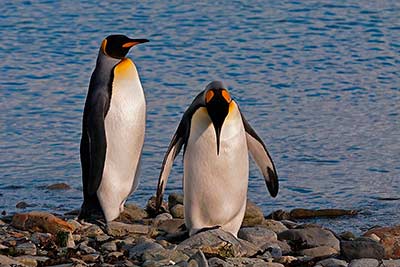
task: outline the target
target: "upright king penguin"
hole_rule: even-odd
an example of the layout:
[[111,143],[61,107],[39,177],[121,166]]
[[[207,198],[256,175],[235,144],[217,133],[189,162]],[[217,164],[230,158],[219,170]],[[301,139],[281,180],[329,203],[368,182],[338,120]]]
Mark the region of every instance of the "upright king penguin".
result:
[[174,160],[184,144],[184,179],[183,183],[184,193],[184,213],[185,223],[190,236],[203,229],[218,227],[236,236],[243,220],[246,207],[249,170],[248,150],[249,151],[262,173],[271,196],[275,197],[278,192],[278,181],[276,169],[264,143],[249,124],[241,112],[237,104],[231,97],[223,83],[214,80],[194,100],[184,114],[165,155],[159,178],[156,199],[156,208],[160,207],[168,177]]
[[84,110],[80,152],[82,172],[84,201],[79,215],[81,219],[89,218],[95,214],[102,214],[107,222],[114,220],[123,210],[125,201],[138,185],[138,172],[141,154],[144,141],[145,127],[146,106],[144,94],[135,64],[126,56],[130,48],[138,44],[148,42],[148,39],[131,39],[123,35],[111,35],[103,40],[99,51],[95,69],[91,77]]

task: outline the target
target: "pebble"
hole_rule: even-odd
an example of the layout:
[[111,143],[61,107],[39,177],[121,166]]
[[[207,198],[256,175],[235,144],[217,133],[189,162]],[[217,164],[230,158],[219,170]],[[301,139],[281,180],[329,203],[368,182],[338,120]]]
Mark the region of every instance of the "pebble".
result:
[[321,257],[325,257],[334,255],[338,254],[338,251],[333,248],[329,246],[318,246],[320,247],[316,247],[308,249],[301,250],[299,253],[300,255],[307,256],[314,258]]
[[140,234],[145,235],[149,233],[150,229],[150,227],[146,225],[136,224],[128,224],[120,222],[116,222],[114,221],[107,224],[107,234],[114,237],[121,237],[132,234]]
[[361,259],[358,259],[352,260],[348,266],[349,267],[378,267],[379,265],[379,261],[375,259],[365,258]]
[[348,265],[348,263],[346,261],[334,258],[327,258],[329,259],[325,259],[318,262],[317,263],[314,267],[347,267]]
[[278,234],[278,240],[286,240],[292,243],[292,247],[295,251],[299,249],[304,249],[321,246],[329,246],[333,248],[337,251],[340,251],[340,243],[338,239],[334,235],[331,231],[320,227],[307,227],[305,228],[297,229],[292,229],[282,232]]
[[112,252],[117,251],[117,246],[115,241],[110,241],[112,242],[108,242],[101,245],[101,249],[104,251],[107,251]]
[[261,227],[244,227],[239,230],[238,237],[242,239],[246,240],[260,248],[266,244],[272,242],[277,241],[277,237],[276,233],[271,230]]
[[169,209],[170,209],[176,205],[179,204],[183,205],[184,203],[184,198],[183,194],[173,193],[171,193],[168,197],[168,205]]
[[72,188],[67,184],[65,183],[57,183],[50,185],[46,186],[46,189],[51,190],[68,190]]
[[264,219],[264,215],[260,207],[259,207],[254,203],[248,199],[247,199],[245,215],[242,223],[242,227],[247,227],[259,225],[263,223]]
[[104,231],[97,225],[93,224],[89,224],[89,226],[81,230],[84,234],[85,236],[89,237],[94,238],[101,235],[104,235]]
[[30,242],[25,242],[27,243],[23,243],[17,246],[16,247],[15,249],[17,254],[31,255],[35,255],[37,254],[37,250],[36,245]]
[[364,258],[371,258],[380,260],[384,258],[385,252],[384,247],[380,243],[368,238],[363,237],[350,241],[341,241],[341,250],[342,254],[346,259],[350,260]]
[[86,254],[91,254],[96,252],[97,251],[93,248],[87,245],[86,242],[82,242],[81,244],[80,242],[79,249],[80,250]]
[[184,206],[181,204],[177,204],[171,208],[170,209],[171,214],[173,217],[174,218],[178,218],[183,219],[184,217]]
[[262,223],[261,225],[266,228],[273,231],[278,234],[284,231],[288,230],[288,226],[287,228],[282,222],[273,220],[271,219],[265,219]]

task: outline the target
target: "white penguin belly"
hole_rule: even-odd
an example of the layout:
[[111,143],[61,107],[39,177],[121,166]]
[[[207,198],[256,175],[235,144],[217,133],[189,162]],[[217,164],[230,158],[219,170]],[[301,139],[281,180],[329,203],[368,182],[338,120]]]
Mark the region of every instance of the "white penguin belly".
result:
[[236,104],[232,102],[234,106],[227,117],[222,127],[220,139],[220,152],[217,156],[216,137],[214,128],[205,108],[201,108],[193,115],[190,135],[184,157],[184,187],[185,221],[191,235],[203,228],[218,226],[236,236],[243,219],[246,205],[249,167],[248,156],[248,151],[244,128],[240,114]]
[[101,205],[107,222],[111,221],[118,217],[123,208],[124,203],[130,194],[135,190],[138,183],[138,177],[137,173],[144,140],[145,126],[145,100],[142,88],[136,73],[136,79],[120,79],[120,77],[115,77],[109,110],[105,119],[105,128],[107,143],[106,157],[105,162],[102,180],[97,193]]

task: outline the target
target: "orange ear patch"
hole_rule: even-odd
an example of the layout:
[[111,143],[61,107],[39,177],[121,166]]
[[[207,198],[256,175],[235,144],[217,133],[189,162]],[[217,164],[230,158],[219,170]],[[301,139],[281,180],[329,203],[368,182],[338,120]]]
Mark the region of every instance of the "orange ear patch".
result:
[[211,100],[214,96],[214,92],[211,90],[209,90],[206,94],[206,100],[205,98],[206,102],[207,103],[211,101]]
[[102,51],[105,55],[106,53],[106,49],[105,51],[107,43],[107,39],[105,39],[102,41],[101,48]]
[[228,103],[232,102],[230,101],[232,100],[230,95],[227,90],[223,89],[221,93],[223,97],[227,102]]

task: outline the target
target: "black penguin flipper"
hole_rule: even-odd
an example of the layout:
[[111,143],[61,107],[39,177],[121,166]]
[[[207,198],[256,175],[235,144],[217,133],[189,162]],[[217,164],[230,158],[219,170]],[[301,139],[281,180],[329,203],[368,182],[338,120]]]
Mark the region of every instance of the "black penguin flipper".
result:
[[241,112],[242,121],[246,132],[246,136],[248,148],[254,160],[264,176],[265,182],[269,191],[271,196],[274,197],[278,194],[279,186],[278,178],[276,169],[271,157],[269,154],[265,145],[261,139],[250,125]]
[[190,132],[191,120],[192,116],[197,109],[201,107],[205,106],[204,99],[204,90],[201,93],[197,95],[192,103],[189,107],[185,112],[175,133],[172,139],[165,155],[163,161],[159,177],[156,195],[156,212],[158,212],[161,206],[165,189],[169,174],[171,170],[174,160],[181,150],[183,145],[187,146],[186,145]]
[[88,125],[86,133],[88,137],[89,157],[89,175],[88,192],[90,196],[96,194],[97,190],[100,185],[102,179],[106,155],[107,144],[106,137],[104,121],[105,117],[107,102],[108,99],[105,96],[101,95],[95,98],[97,99],[93,103],[89,112],[87,120]]

